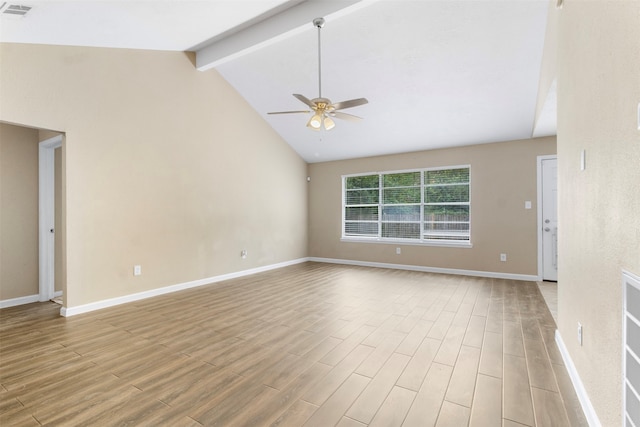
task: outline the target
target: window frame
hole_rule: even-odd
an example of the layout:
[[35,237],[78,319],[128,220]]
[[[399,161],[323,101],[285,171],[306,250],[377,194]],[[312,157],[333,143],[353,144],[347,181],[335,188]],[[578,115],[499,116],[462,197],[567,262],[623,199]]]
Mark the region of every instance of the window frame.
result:
[[[472,248],[472,239],[471,218],[472,214],[471,197],[472,190],[471,185],[471,164],[412,169],[359,173],[342,175],[341,208],[341,241],[346,242],[393,244],[428,246],[461,247]],[[469,173],[469,199],[468,203],[453,203],[469,207],[469,227],[468,240],[442,239],[425,239],[425,206],[435,206],[425,202],[425,190],[427,186],[425,182],[426,172],[431,171],[450,170],[453,169],[468,169]],[[399,238],[382,236],[383,218],[383,207],[390,205],[384,203],[383,187],[384,183],[384,176],[387,175],[420,172],[420,204],[420,216],[419,220],[420,230],[420,238]],[[375,205],[370,203],[365,205],[378,206],[377,220],[370,222],[379,224],[377,236],[363,236],[345,235],[345,229],[348,221],[346,217],[347,199],[347,179],[353,177],[370,176],[378,174],[378,201]]]

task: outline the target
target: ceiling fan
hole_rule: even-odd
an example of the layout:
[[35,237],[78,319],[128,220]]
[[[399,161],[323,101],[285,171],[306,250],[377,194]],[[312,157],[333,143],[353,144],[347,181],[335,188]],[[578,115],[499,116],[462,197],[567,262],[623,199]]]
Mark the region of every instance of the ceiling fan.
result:
[[307,126],[312,129],[318,131],[323,127],[327,130],[333,129],[335,125],[333,117],[346,120],[355,121],[363,120],[357,116],[339,111],[337,111],[369,103],[366,98],[360,98],[334,103],[327,98],[322,98],[321,65],[321,43],[320,32],[325,22],[324,18],[317,18],[313,20],[313,25],[318,28],[318,76],[319,94],[317,98],[310,99],[300,94],[294,94],[292,95],[312,109],[310,110],[287,111],[275,112],[270,112],[267,114],[285,114],[308,113],[313,112],[312,116],[307,123]]

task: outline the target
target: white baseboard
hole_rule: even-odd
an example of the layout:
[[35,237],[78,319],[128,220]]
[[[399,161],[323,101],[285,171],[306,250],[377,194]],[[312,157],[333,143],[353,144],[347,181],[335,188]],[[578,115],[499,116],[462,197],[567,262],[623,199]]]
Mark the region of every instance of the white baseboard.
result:
[[[39,294],[35,294],[37,295],[32,295],[5,300],[0,300],[0,309],[5,308],[37,302],[40,302],[40,298]],[[53,298],[58,297],[63,295],[63,291],[56,291]]]
[[32,295],[4,300],[0,300],[0,308],[6,308],[26,304],[34,303],[39,301],[39,294],[35,294],[37,295]]
[[506,279],[528,281],[537,281],[542,279],[535,275],[530,275],[506,273],[455,269],[399,264],[359,261],[351,260],[310,257],[308,261],[327,263],[361,266],[380,268],[397,269],[415,271],[437,273],[459,275],[483,277]]
[[601,424],[588,396],[588,395],[575,366],[571,358],[560,334],[559,330],[556,330],[555,339],[572,383],[588,423],[592,427],[601,427]]
[[[531,281],[541,280],[538,276],[494,272],[467,270],[397,264],[359,261],[351,260],[311,257],[309,258],[302,258],[285,262],[227,274],[196,280],[151,290],[95,302],[73,307],[62,307],[60,312],[62,316],[68,317],[101,309],[165,294],[250,275],[301,263],[309,261],[327,263],[351,265],[381,268],[398,269],[447,274]],[[0,301],[0,308],[30,303],[38,301],[38,295]],[[55,296],[61,296],[62,292],[55,292]]]
[[307,258],[298,259],[242,271],[211,277],[164,287],[147,291],[104,300],[73,307],[62,307],[60,312],[62,316],[68,317],[101,309],[136,301],[192,288],[241,277],[252,275],[258,273],[306,262]]

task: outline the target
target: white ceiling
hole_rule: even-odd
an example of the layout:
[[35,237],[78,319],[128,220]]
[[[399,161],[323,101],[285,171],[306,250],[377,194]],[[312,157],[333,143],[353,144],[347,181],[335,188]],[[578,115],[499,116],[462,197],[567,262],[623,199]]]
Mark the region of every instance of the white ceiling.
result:
[[[300,6],[301,0],[115,1],[25,1],[14,2],[34,7],[24,18],[2,16],[0,23],[0,42],[14,42],[183,51],[206,48],[209,40],[218,41],[235,37],[263,18],[282,28],[280,35],[216,66],[218,70],[271,126],[308,162],[314,162],[528,138],[533,135],[548,4],[548,0],[371,0],[344,2],[347,8],[324,15],[327,21],[322,31],[322,95],[335,102],[354,98],[367,97],[369,104],[344,111],[366,119],[357,123],[337,120],[334,130],[315,132],[304,126],[309,118],[304,114],[266,115],[268,111],[304,110],[305,106],[291,95],[297,92],[311,98],[318,97],[317,30],[311,22],[316,16],[297,15],[309,23],[294,22],[288,26],[273,20]],[[555,135],[555,84],[548,93],[535,136]],[[340,4],[326,0],[307,0],[306,4]]]

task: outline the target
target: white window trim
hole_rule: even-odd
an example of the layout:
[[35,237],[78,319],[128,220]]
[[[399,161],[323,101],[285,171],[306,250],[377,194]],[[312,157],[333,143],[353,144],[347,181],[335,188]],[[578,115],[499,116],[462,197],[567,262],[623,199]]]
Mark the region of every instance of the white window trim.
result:
[[[384,244],[443,247],[473,248],[471,237],[471,164],[464,165],[458,165],[401,170],[381,171],[366,172],[342,175],[341,179],[342,183],[341,200],[341,242],[354,243]],[[420,172],[455,169],[461,168],[468,168],[470,177],[469,180],[469,240],[434,240],[426,239],[401,239],[385,238],[378,236],[374,237],[366,236],[345,236],[344,232],[346,219],[345,217],[346,205],[345,201],[346,187],[346,179],[350,177],[354,177],[370,175],[379,175],[381,180],[382,175],[400,173]],[[421,193],[424,193],[424,174],[421,174]],[[423,223],[423,213],[424,209],[421,209],[420,222]],[[419,205],[424,206],[423,201]],[[379,186],[383,185],[379,182]]]

